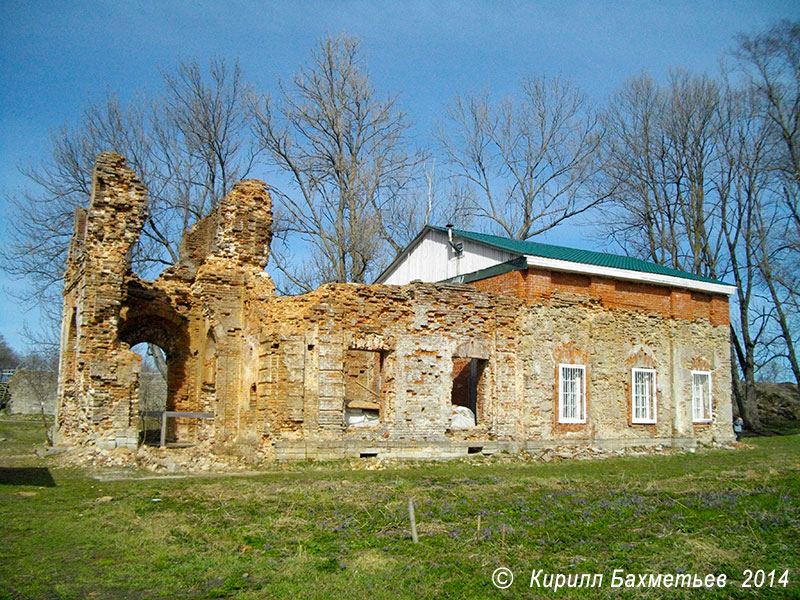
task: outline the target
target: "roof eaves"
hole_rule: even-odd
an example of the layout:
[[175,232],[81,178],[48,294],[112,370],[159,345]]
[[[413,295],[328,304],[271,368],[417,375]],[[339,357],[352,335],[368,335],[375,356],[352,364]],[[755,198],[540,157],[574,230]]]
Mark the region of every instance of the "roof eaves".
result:
[[526,257],[522,256],[490,267],[469,273],[452,277],[441,281],[440,283],[469,283],[503,274],[509,272],[523,270],[527,269],[527,261]]
[[[592,266],[609,268],[634,273],[646,273],[690,281],[702,282],[714,286],[735,289],[729,283],[630,257],[527,241],[513,240],[492,235],[453,229],[453,234],[480,244],[516,254]],[[444,232],[445,228],[429,226],[433,229]],[[717,292],[718,293],[733,293],[733,291]],[[680,285],[677,281],[671,285]]]
[[634,281],[640,283],[680,288],[714,294],[730,295],[736,292],[736,287],[724,283],[698,280],[678,277],[671,275],[587,264],[535,256],[526,256],[527,263],[529,267],[541,268],[550,270],[592,275],[613,279]]

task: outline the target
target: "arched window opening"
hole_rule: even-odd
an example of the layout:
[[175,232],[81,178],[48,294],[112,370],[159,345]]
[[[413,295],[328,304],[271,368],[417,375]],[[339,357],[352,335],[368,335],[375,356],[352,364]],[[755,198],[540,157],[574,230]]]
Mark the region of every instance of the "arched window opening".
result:
[[210,388],[216,387],[216,364],[217,360],[216,349],[216,340],[213,332],[209,329],[207,336],[203,354],[203,385]]
[[65,395],[70,395],[74,394],[74,382],[77,376],[76,371],[77,363],[76,359],[77,351],[77,309],[73,308],[66,333],[66,343],[62,346],[61,368],[61,377],[65,377],[64,383],[65,387],[64,391]]

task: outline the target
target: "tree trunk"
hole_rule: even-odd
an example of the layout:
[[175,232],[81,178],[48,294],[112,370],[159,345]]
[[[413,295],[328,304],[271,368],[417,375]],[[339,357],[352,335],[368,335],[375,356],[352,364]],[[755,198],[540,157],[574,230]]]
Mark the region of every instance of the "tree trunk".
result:
[[[744,422],[746,428],[754,432],[759,433],[763,431],[758,410],[755,386],[755,370],[751,355],[746,356],[736,336],[735,332],[731,326],[730,336],[731,340],[731,354],[732,388],[740,415]],[[745,381],[740,380],[739,371],[736,360],[742,369]]]

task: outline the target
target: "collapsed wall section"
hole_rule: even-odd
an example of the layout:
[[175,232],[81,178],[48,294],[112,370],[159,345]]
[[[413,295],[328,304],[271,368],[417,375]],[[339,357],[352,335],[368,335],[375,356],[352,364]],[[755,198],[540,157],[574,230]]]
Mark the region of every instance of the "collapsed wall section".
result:
[[[727,327],[702,319],[671,318],[641,309],[610,308],[584,295],[557,292],[535,304],[507,296],[488,294],[467,285],[418,283],[402,286],[329,285],[297,298],[275,298],[263,314],[258,376],[251,382],[257,392],[249,422],[261,433],[266,453],[281,459],[337,458],[366,455],[417,457],[462,456],[470,451],[533,450],[560,444],[597,446],[612,449],[634,446],[692,447],[698,442],[730,442],[730,362]],[[581,413],[568,422],[561,413],[563,368],[581,371]],[[707,373],[713,405],[707,421],[699,422],[693,412],[693,377],[696,372]],[[647,375],[649,412],[646,419],[636,418],[636,371]]]
[[76,210],[74,232],[69,251],[66,271],[62,326],[56,437],[61,443],[68,440],[91,441],[105,447],[135,444],[135,408],[130,402],[138,385],[136,356],[118,343],[118,326],[125,293],[125,279],[130,269],[129,257],[146,218],[146,190],[122,157],[113,153],[103,153],[98,158],[92,174],[91,195],[88,210]]
[[183,238],[178,262],[153,281],[143,281],[131,271],[130,256],[146,219],[146,191],[121,156],[105,152],[98,157],[92,178],[92,191],[88,209],[76,211],[75,227],[69,250],[65,280],[56,436],[60,443],[95,445],[102,448],[135,447],[142,441],[139,389],[140,357],[129,349],[139,343],[155,344],[165,352],[167,367],[166,416],[170,421],[166,441],[182,445],[210,439],[223,444],[237,436],[243,364],[247,361],[245,306],[250,297],[265,299],[275,292],[269,278],[264,272],[271,235],[271,202],[263,182],[240,181],[208,216],[197,223]]
[[[460,456],[470,452],[533,449],[565,443],[614,447],[653,444],[690,446],[698,441],[730,441],[730,363],[727,322],[719,298],[695,298],[678,290],[632,288],[590,278],[579,280],[550,277],[546,293],[529,294],[536,272],[506,289],[469,285],[416,283],[404,286],[331,284],[297,297],[277,297],[265,269],[271,236],[271,202],[263,182],[242,181],[182,237],[179,260],[151,282],[132,274],[129,257],[146,218],[146,191],[121,156],[105,152],[97,160],[88,210],[78,209],[66,269],[56,436],[61,443],[133,447],[140,443],[139,358],[129,347],[144,342],[160,346],[167,357],[166,444],[208,443],[212,452],[237,452],[251,458],[316,459],[379,455],[424,458]],[[698,394],[709,405],[692,403]]]
[[[256,389],[256,404],[250,406],[253,423],[278,458],[333,458],[376,454],[411,457],[454,456],[464,454],[473,439],[518,439],[521,404],[516,383],[517,325],[520,302],[515,299],[489,295],[462,284],[414,284],[400,288],[380,285],[332,284],[295,298],[275,298],[264,307]],[[453,427],[453,364],[462,359],[480,361],[483,365],[479,418],[466,428]]]

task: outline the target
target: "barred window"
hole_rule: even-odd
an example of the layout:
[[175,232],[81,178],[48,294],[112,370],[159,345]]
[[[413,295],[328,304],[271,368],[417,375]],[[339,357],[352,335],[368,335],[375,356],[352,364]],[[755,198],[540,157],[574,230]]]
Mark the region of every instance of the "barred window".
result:
[[633,368],[632,371],[632,423],[647,423],[651,424],[656,422],[656,371],[652,369]]
[[586,423],[586,387],[585,366],[560,364],[559,369],[559,423]]
[[711,375],[711,372],[701,371],[692,371],[692,390],[693,422],[708,422],[712,421]]

